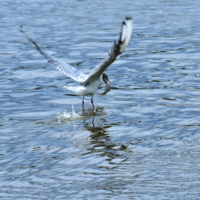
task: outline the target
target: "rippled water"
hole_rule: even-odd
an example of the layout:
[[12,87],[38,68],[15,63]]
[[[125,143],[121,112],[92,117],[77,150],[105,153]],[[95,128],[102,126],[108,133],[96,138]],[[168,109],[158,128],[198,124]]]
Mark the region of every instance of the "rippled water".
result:
[[[200,64],[200,1],[179,0],[163,1],[156,0],[148,1],[93,1],[89,0],[75,1],[42,1],[38,0],[30,1],[20,1],[0,0],[0,18],[0,53],[1,57],[0,76],[1,89],[0,94],[0,164],[0,199],[7,199],[147,199],[198,199],[200,192],[200,166],[199,162],[200,152]],[[87,109],[86,115],[82,115],[81,108],[81,97],[77,97],[62,87],[66,85],[77,85],[74,81],[66,77],[49,65],[27,41],[19,31],[19,26],[23,25],[26,32],[47,52],[87,73],[95,66],[105,58],[106,54],[114,39],[118,37],[120,30],[121,22],[127,14],[134,18],[134,31],[132,40],[126,52],[107,70],[112,86],[111,92],[102,97],[95,96],[95,103],[98,108],[98,112],[92,113],[90,99],[86,98],[85,105]],[[105,89],[101,88],[99,92]]]

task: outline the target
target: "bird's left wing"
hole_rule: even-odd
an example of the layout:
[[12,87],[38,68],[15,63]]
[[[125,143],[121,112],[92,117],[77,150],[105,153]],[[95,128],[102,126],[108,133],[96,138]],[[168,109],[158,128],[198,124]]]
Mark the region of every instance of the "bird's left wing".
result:
[[121,53],[123,53],[130,41],[132,34],[132,18],[130,17],[126,17],[126,20],[122,22],[122,25],[120,37],[118,41],[115,40],[113,45],[111,48],[107,58],[104,61],[94,68],[88,76],[85,82],[94,81],[92,80],[98,79],[108,66],[112,64],[118,57]]
[[25,36],[32,45],[39,51],[41,55],[43,55],[46,60],[53,66],[67,76],[75,80],[76,81],[80,82],[84,82],[86,80],[87,76],[75,68],[65,63],[50,55],[45,52],[38,46],[36,42],[31,39],[24,31],[22,26],[21,25],[20,30]]

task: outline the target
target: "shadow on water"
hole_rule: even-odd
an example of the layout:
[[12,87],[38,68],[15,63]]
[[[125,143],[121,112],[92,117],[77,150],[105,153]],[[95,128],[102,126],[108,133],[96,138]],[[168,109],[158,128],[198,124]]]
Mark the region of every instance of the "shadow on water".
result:
[[92,153],[96,154],[97,152],[98,156],[106,157],[110,158],[109,161],[119,156],[118,151],[122,151],[127,149],[128,148],[127,145],[121,144],[117,142],[112,142],[112,137],[111,139],[109,128],[110,128],[114,125],[108,124],[105,118],[96,118],[96,124],[95,122],[95,118],[93,118],[92,123],[90,122],[83,122],[85,123],[84,128],[86,130],[90,133],[90,146],[91,147],[87,148],[87,153],[84,154],[88,154]]
[[[128,149],[128,146],[121,142],[113,142],[111,137],[112,133],[112,132],[109,131],[110,128],[115,129],[114,126],[120,126],[119,121],[118,123],[114,123],[107,120],[108,116],[103,107],[97,107],[97,111],[95,112],[92,111],[92,108],[86,109],[84,113],[81,110],[76,112],[74,108],[72,104],[72,112],[68,114],[65,110],[63,113],[58,113],[56,119],[54,119],[53,124],[61,125],[65,125],[71,122],[73,123],[74,122],[79,121],[79,125],[81,120],[83,125],[81,129],[78,128],[74,136],[73,134],[73,137],[77,138],[82,137],[81,141],[77,140],[80,146],[84,146],[86,148],[86,152],[84,151],[82,155],[83,156],[87,154],[98,154],[98,156],[107,157],[111,160],[121,155],[117,152],[119,151],[123,151]],[[66,135],[71,134],[69,131]]]

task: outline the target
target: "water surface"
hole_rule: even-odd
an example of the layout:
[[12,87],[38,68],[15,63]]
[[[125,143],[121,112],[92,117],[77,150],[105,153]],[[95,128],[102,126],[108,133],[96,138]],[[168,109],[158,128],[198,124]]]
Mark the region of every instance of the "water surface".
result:
[[[0,159],[1,166],[0,175],[0,198],[5,199],[144,199],[198,199],[200,192],[200,166],[199,162],[200,150],[199,128],[200,124],[200,88],[199,84],[200,76],[199,62],[200,50],[200,36],[199,32],[200,16],[200,1],[179,0],[165,1],[154,0],[150,1],[93,1],[89,0],[77,1],[27,1],[23,0],[19,1],[2,0],[0,4],[1,17],[0,24],[0,53],[1,57],[0,76],[0,133]],[[47,63],[43,58],[28,42],[19,31],[19,26],[23,25],[26,32],[32,38],[47,52],[79,69],[85,73],[89,73],[91,69],[104,59],[114,39],[119,37],[121,22],[127,14],[134,18],[134,28],[133,37],[129,46],[120,58],[113,65],[108,68],[107,73],[112,84],[111,92],[102,97],[95,96],[95,104],[99,110],[92,114],[90,99],[86,98],[85,105],[87,109],[87,114],[83,116],[81,110],[81,97],[77,97],[62,87],[66,85],[77,85],[74,81],[66,77]],[[105,89],[101,88],[99,93]]]

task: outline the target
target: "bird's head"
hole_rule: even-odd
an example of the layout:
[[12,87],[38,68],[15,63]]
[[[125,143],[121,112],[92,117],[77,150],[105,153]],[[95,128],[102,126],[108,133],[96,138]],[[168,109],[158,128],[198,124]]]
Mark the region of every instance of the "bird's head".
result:
[[102,76],[102,78],[105,83],[105,84],[109,83],[109,81],[108,77],[106,73],[103,73]]

